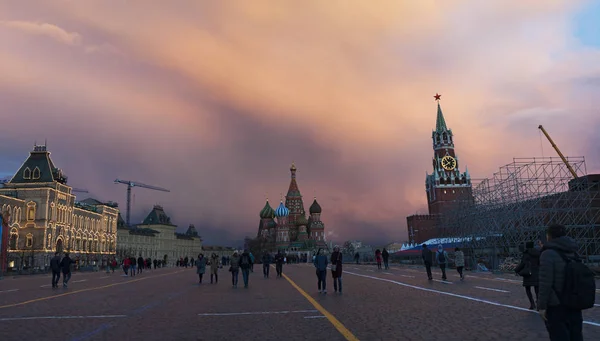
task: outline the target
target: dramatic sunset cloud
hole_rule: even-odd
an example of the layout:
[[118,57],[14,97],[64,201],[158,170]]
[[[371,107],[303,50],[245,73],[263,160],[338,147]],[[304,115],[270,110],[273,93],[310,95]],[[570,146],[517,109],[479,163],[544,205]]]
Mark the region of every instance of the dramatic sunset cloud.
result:
[[439,91],[446,120],[453,131],[460,161],[476,179],[487,177],[514,157],[555,155],[548,142],[541,140],[536,126],[543,124],[566,155],[586,155],[588,172],[600,172],[600,117],[594,99],[600,87],[600,47],[583,38],[581,27],[577,25],[581,13],[587,13],[590,2],[569,0],[531,1],[503,0],[403,1],[323,0],[183,1],[0,1],[0,150],[4,161],[0,166],[0,177],[14,173],[35,142],[47,139],[55,163],[66,171],[72,186],[88,189],[97,199],[118,201],[125,208],[125,187],[111,183],[117,177],[169,188],[170,194],[136,188],[132,215],[138,222],[158,202],[182,229],[193,222],[209,244],[234,243],[257,233],[258,215],[267,194],[274,206],[287,191],[291,161],[297,163],[299,188],[308,207],[316,195],[323,209],[323,219],[333,240],[360,239],[375,243],[407,240],[405,215],[426,211],[424,173],[431,170],[431,130],[435,124],[436,105],[432,95]]

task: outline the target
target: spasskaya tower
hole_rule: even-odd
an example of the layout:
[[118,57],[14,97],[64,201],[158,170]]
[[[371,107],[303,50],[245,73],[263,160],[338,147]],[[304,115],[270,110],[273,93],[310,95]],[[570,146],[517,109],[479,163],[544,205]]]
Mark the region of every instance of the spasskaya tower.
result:
[[433,156],[432,161],[433,170],[431,174],[427,171],[425,182],[428,206],[428,214],[414,215],[407,217],[407,222],[409,241],[413,243],[420,243],[430,239],[439,237],[441,233],[439,228],[440,216],[453,210],[460,209],[463,203],[473,203],[472,187],[470,175],[466,166],[464,172],[460,172],[460,164],[458,156],[455,151],[454,138],[452,130],[448,128],[440,105],[441,95],[437,94],[434,97],[437,102],[437,116],[435,129],[432,133]]

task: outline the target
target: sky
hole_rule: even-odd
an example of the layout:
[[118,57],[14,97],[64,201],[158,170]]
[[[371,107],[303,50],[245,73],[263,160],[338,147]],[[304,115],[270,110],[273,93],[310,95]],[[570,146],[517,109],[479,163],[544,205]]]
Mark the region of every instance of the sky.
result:
[[292,160],[298,168],[298,184],[308,209],[315,195],[321,205],[328,238],[337,243],[356,238],[375,244],[407,240],[406,215],[427,212],[424,185],[426,171],[431,171],[432,140],[436,114],[435,92],[442,94],[441,103],[448,126],[453,130],[461,169],[467,166],[473,178],[487,178],[514,157],[555,156],[548,142],[541,139],[537,126],[542,123],[565,155],[586,157],[588,173],[600,172],[600,116],[595,99],[600,87],[600,1],[439,0],[407,1],[379,0],[377,5],[357,0],[152,1],[0,0],[0,176],[13,175],[35,143],[46,140],[55,164],[66,172],[71,186],[87,189],[96,199],[117,201],[125,208],[126,186],[112,183],[116,177],[171,189],[169,194],[135,187],[131,220],[139,223],[155,204],[161,204],[181,230],[194,223],[207,245],[238,244],[244,236],[255,236],[266,196],[275,207],[288,187]]

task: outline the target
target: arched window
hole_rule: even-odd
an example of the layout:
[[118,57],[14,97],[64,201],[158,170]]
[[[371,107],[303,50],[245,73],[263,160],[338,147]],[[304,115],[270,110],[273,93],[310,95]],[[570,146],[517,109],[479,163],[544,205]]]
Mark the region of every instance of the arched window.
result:
[[41,175],[40,169],[37,167],[35,167],[32,174],[32,179],[40,179]]
[[35,220],[36,212],[36,206],[35,202],[31,201],[27,203],[27,221],[33,221]]
[[10,232],[9,248],[12,250],[17,250],[18,248],[18,238],[19,238],[17,229],[16,228],[12,228]]
[[23,178],[28,180],[31,179],[31,171],[29,167],[26,167],[23,172]]
[[30,233],[29,232],[26,236],[26,247],[31,248],[33,247],[33,235]]

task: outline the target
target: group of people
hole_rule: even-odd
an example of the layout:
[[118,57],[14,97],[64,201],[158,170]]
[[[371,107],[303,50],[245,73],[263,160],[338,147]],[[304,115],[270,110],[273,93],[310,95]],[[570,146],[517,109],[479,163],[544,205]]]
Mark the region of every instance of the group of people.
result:
[[329,260],[322,250],[324,249],[319,249],[313,260],[314,265],[316,269],[317,281],[317,287],[320,294],[327,294],[327,268],[330,262],[331,264],[331,271],[333,282],[334,292],[342,294],[342,267],[343,261],[339,246],[335,246]]
[[[530,303],[530,310],[538,310],[544,322],[551,340],[582,341],[583,337],[582,331],[583,321],[582,311],[593,307],[595,303],[596,289],[594,273],[584,265],[577,252],[578,248],[576,241],[567,235],[565,225],[550,225],[546,231],[547,241],[544,245],[540,242],[537,249],[532,241],[527,243],[520,263],[515,269],[516,274],[523,277],[523,285]],[[531,290],[533,286],[535,293],[535,301]]]
[[[445,251],[442,244],[438,245],[438,249],[435,253],[435,260],[440,268],[442,275],[442,280],[447,281],[446,269],[451,259],[448,255],[447,251]],[[428,248],[427,244],[422,244],[422,258],[427,271],[428,280],[433,280],[431,268],[433,264],[434,255],[432,251]],[[464,253],[460,248],[456,247],[454,253],[454,262],[461,281],[465,279],[464,270],[465,262]]]
[[123,259],[122,264],[122,268],[126,277],[128,274],[132,277],[142,273],[144,269],[151,269],[153,263],[156,270],[158,262],[155,258],[154,264],[150,258],[145,259],[141,256],[137,258],[133,257],[127,257]]
[[[585,265],[577,252],[578,248],[576,241],[567,235],[566,227],[562,225],[551,225],[546,230],[547,243],[542,244],[539,240],[537,248],[533,242],[527,242],[520,262],[514,271],[518,275],[523,277],[523,285],[529,301],[529,309],[538,311],[544,322],[551,341],[583,341],[582,328],[583,322],[582,311],[594,307],[596,292],[595,273]],[[447,253],[440,244],[435,254],[435,258],[442,272],[442,279],[446,281],[446,268],[449,258]],[[427,248],[427,244],[423,244],[422,256],[429,280],[432,280],[431,267],[433,263],[433,252]],[[464,279],[464,253],[457,247],[454,254],[456,267],[461,279]]]
[[71,265],[76,263],[70,258],[69,253],[65,253],[63,258],[60,257],[60,252],[56,252],[54,256],[50,261],[50,266],[52,273],[52,288],[58,288],[58,281],[59,283],[61,272],[63,276],[63,287],[66,288],[71,277]]
[[[244,288],[248,288],[249,276],[254,263],[254,257],[245,249],[244,251],[240,256],[236,250],[227,262],[229,265],[229,272],[231,272],[232,284],[233,288],[237,288],[238,284],[238,280],[240,269],[242,273]],[[199,280],[199,284],[202,284],[203,277],[206,271],[207,264],[210,268],[211,283],[218,283],[218,272],[221,267],[222,269],[222,264],[220,264],[218,255],[213,253],[209,260],[203,255],[205,254],[200,253],[195,261],[196,270]]]

